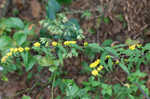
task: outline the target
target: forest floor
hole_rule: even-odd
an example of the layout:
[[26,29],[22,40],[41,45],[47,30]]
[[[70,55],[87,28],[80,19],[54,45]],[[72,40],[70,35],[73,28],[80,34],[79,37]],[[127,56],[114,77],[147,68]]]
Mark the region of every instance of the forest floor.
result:
[[[80,24],[84,31],[84,35],[86,36],[86,41],[91,42],[95,42],[101,44],[104,40],[108,39],[112,39],[116,43],[125,43],[127,39],[133,39],[143,44],[150,41],[150,4],[150,0],[75,0],[72,4],[68,5],[64,5],[64,7],[69,9],[70,12],[74,12],[71,14],[67,14],[68,18],[77,18]],[[49,87],[46,83],[50,73],[46,69],[40,72],[33,76],[31,80],[27,82],[27,73],[23,75],[13,74],[9,74],[8,77],[9,81],[7,83],[0,80],[0,99],[10,99],[7,97],[17,97],[14,99],[19,99],[24,94],[30,95],[35,99],[39,99],[39,96],[43,96],[46,99],[50,99],[51,95]],[[39,20],[43,19],[46,15],[44,2],[36,0],[12,0],[5,17],[10,17],[14,16],[33,23],[37,26],[39,26],[38,24]],[[71,78],[76,81],[79,86],[82,81],[87,80],[86,75],[79,75],[78,72],[80,69],[81,62],[83,57],[81,56],[80,58],[76,58],[65,60],[66,64],[63,68],[68,71],[70,75],[63,77],[66,78]],[[112,73],[105,75],[109,80],[105,83],[112,84],[116,83],[120,82],[126,82],[126,75],[121,69],[117,69]],[[87,10],[92,11],[92,15],[89,19],[81,18],[83,11]],[[103,23],[105,22],[100,23],[99,16],[104,12],[104,16],[109,18],[110,20],[105,19],[107,24]],[[141,66],[141,70],[149,74],[150,74],[149,68]],[[150,90],[150,75],[146,78],[147,80],[147,86]],[[55,88],[53,93],[57,94],[59,93],[59,89]],[[36,33],[39,33],[39,28],[36,29]],[[36,67],[32,72],[36,73]],[[101,13],[98,10],[98,8],[101,8]],[[41,84],[36,83],[34,82],[38,82]]]

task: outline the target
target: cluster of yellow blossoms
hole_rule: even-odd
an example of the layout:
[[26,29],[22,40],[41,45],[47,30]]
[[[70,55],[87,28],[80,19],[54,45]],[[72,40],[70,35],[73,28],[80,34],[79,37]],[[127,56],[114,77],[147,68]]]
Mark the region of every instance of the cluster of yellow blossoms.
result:
[[[20,47],[18,48],[10,48],[10,50],[6,55],[1,58],[1,63],[5,63],[9,56],[11,56],[16,53],[18,52],[22,53],[21,52],[25,51],[29,51],[31,49],[29,47],[25,47],[25,48]],[[38,42],[36,42],[32,45],[35,47],[40,47],[41,44]]]
[[97,65],[100,63],[100,59],[97,59],[97,60],[90,64],[90,68],[94,68],[98,66]]
[[64,45],[76,44],[76,41],[66,41],[65,40]]
[[[98,66],[100,64],[100,59],[97,59],[97,60],[90,64],[90,66],[89,66],[90,68],[96,68],[94,70],[92,70],[92,72],[91,71],[92,75],[97,76],[99,71],[100,72],[103,69],[103,66],[102,65]],[[98,66],[98,67],[97,66]],[[97,68],[96,67],[97,67]]]
[[38,42],[36,42],[32,45],[35,47],[40,47],[41,44]]
[[[65,40],[64,45],[68,46],[66,45],[75,44],[78,42],[74,41],[66,41]],[[52,44],[53,47],[54,45],[54,47],[58,45],[58,42],[54,41],[50,44]]]
[[[94,69],[92,71],[91,73],[92,75],[97,76],[99,73],[104,67],[101,65],[100,64],[100,59],[97,59],[97,60],[90,64],[89,67]],[[116,65],[119,64],[119,60],[117,59],[115,62]],[[107,55],[105,59],[107,59],[111,57],[110,55]],[[112,64],[114,64],[113,62]],[[99,66],[98,67],[98,65],[99,65]]]
[[54,47],[58,45],[59,44],[55,41],[53,41],[52,43],[52,47],[53,45]]
[[25,51],[29,51],[31,49],[29,47],[25,47],[25,48],[20,47],[18,48],[10,48],[10,50],[6,55],[2,57],[1,62],[1,63],[5,63],[9,56],[11,56],[16,53],[18,52],[22,53],[21,52]]
[[139,48],[143,45],[139,44],[133,44],[135,45],[130,45],[129,48],[130,50],[134,50],[137,46]]

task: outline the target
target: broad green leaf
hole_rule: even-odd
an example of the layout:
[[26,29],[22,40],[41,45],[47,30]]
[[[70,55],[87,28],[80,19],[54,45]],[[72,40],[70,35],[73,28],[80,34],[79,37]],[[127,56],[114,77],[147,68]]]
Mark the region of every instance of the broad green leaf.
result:
[[13,17],[9,18],[4,21],[4,24],[7,25],[5,26],[9,28],[22,29],[24,28],[24,24],[21,19]]
[[26,71],[27,71],[31,70],[35,63],[36,63],[36,59],[33,57],[32,56],[28,57],[29,59],[28,60],[28,64],[26,66]]
[[57,1],[55,0],[50,0],[48,1],[47,14],[48,18],[52,20],[56,18],[56,12],[60,11],[61,7]]
[[27,39],[27,35],[24,33],[20,32],[16,32],[13,37],[16,41],[18,45],[22,45],[26,40]]
[[0,39],[0,50],[4,50],[10,48],[13,44],[13,42],[11,38],[7,36],[1,36]]

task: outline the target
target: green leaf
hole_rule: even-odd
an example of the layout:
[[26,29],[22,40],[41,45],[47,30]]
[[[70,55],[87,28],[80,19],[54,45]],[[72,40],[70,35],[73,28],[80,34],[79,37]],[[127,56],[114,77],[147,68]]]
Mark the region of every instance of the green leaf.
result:
[[103,84],[102,85],[102,94],[103,96],[108,95],[110,95],[111,97],[112,93],[112,86],[111,85]]
[[39,65],[42,66],[48,66],[53,65],[54,61],[55,60],[53,60],[49,57],[36,56],[37,59],[35,60],[37,60]]
[[119,66],[128,74],[130,74],[129,70],[128,70],[127,66],[124,65],[123,59],[122,59],[120,64],[119,62]]
[[1,36],[0,39],[0,50],[4,50],[7,49],[13,45],[13,43],[10,37],[6,36]]
[[29,96],[24,95],[22,98],[23,99],[31,99],[31,97]]
[[31,56],[28,56],[28,61],[26,65],[25,63],[25,68],[27,72],[32,69],[32,68],[36,62],[36,61],[35,57]]
[[22,29],[24,28],[24,24],[21,19],[13,17],[10,18],[5,20],[4,23],[6,26],[7,27],[9,28]]
[[108,61],[108,66],[112,72],[113,69],[113,62],[111,58],[109,58]]
[[75,84],[71,85],[73,86],[68,86],[66,90],[66,94],[67,96],[76,97],[77,92],[79,91],[79,87]]
[[110,19],[108,17],[104,17],[104,23],[109,24],[110,23]]
[[93,51],[98,52],[105,50],[97,44],[95,43],[91,43],[90,45],[89,43],[87,47],[92,49]]
[[22,45],[26,40],[27,39],[27,35],[21,32],[16,32],[13,37],[16,41],[18,45]]
[[143,50],[145,51],[146,50],[150,50],[150,43],[148,43],[144,46]]
[[57,1],[55,0],[50,0],[48,1],[47,14],[48,18],[52,20],[56,18],[56,12],[60,11],[61,7]]
[[104,49],[110,54],[115,57],[119,57],[119,56],[115,49],[114,49],[110,47],[105,47]]
[[102,44],[102,46],[111,46],[111,45],[113,41],[109,39],[107,40],[105,40]]
[[98,81],[93,81],[91,82],[92,86],[93,87],[98,87],[101,83]]

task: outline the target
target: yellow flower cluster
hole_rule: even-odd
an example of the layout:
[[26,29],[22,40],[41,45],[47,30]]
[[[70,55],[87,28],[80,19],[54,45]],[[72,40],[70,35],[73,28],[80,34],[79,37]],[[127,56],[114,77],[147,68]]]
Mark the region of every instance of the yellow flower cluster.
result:
[[99,72],[104,68],[101,64],[97,69],[92,70],[91,74],[92,72],[92,75],[97,76],[98,75],[98,71]]
[[136,47],[135,43],[134,45],[130,45],[129,48],[130,50],[134,50]]
[[53,45],[54,47],[58,45],[59,44],[55,41],[53,41],[52,43],[52,47]]
[[97,68],[97,71],[101,71],[104,67],[101,65]]
[[93,74],[91,75],[97,76],[98,74],[98,72],[95,68],[91,73]]
[[76,44],[76,41],[66,41],[65,40],[64,45]]
[[40,47],[41,44],[38,42],[36,42],[32,45],[35,47]]
[[141,44],[133,44],[135,45],[130,45],[129,48],[130,50],[134,50],[137,46],[139,48],[143,45]]
[[97,60],[90,64],[90,68],[94,68],[98,66],[97,65],[100,63],[100,59],[97,59]]
[[25,47],[25,48],[20,47],[18,48],[10,48],[10,50],[6,55],[1,58],[1,63],[5,63],[9,56],[11,56],[16,53],[18,52],[29,51],[31,49],[29,47]]
[[[103,69],[103,66],[102,65],[98,66],[100,64],[100,59],[97,59],[97,60],[90,64],[90,66],[89,66],[90,68],[94,68],[94,70],[92,70],[91,74],[95,76],[97,76],[99,71],[100,72]],[[98,67],[97,66],[98,66]],[[96,67],[97,67],[97,68]]]

